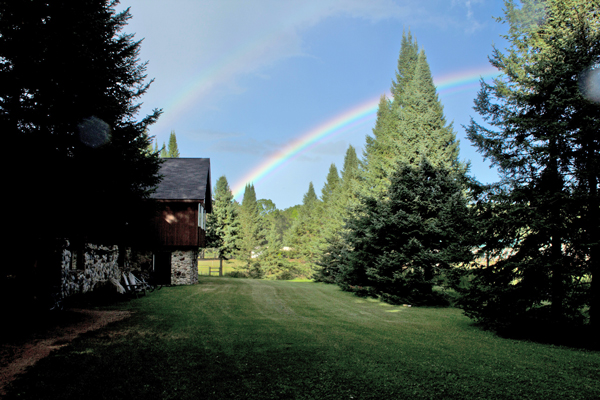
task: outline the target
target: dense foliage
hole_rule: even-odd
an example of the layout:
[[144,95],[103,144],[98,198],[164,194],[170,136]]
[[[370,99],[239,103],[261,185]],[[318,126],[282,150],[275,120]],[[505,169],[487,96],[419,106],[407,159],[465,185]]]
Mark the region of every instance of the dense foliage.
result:
[[260,268],[257,255],[260,253],[260,247],[262,244],[264,236],[264,232],[258,206],[255,189],[252,184],[246,185],[240,210],[240,227],[238,243],[239,243],[238,259],[239,258],[245,261],[252,276],[261,278],[263,274]]
[[351,245],[342,254],[336,279],[342,288],[372,295],[378,295],[388,302],[399,304],[439,305],[448,303],[440,293],[433,290],[434,284],[442,284],[441,276],[454,265],[471,260],[474,242],[472,218],[464,191],[463,177],[455,172],[433,166],[424,158],[419,166],[401,165],[392,176],[386,198],[361,197],[360,214],[348,219],[345,241]]
[[[451,125],[446,122],[424,52],[409,35],[404,34],[390,100],[382,95],[372,136],[367,137],[362,159],[349,147],[341,176],[334,164],[330,168],[319,200],[311,184],[302,204],[287,212],[294,222],[288,225],[276,223],[280,210],[268,210],[264,257],[269,260],[269,275],[281,278],[313,272],[313,277],[361,294],[377,296],[391,303],[442,304],[446,301],[434,286],[452,286],[459,292],[457,303],[468,316],[494,330],[540,328],[544,330],[589,325],[598,330],[600,316],[600,207],[600,138],[600,95],[597,88],[600,74],[600,1],[567,0],[523,1],[505,1],[505,18],[498,19],[509,26],[506,52],[494,48],[490,61],[502,74],[490,83],[483,82],[474,106],[484,121],[472,121],[466,129],[469,139],[500,172],[501,182],[488,186],[472,182],[465,176],[469,166],[458,160],[458,142]],[[289,257],[298,258],[308,269],[292,271]],[[290,252],[278,251],[289,245]]]
[[469,271],[471,282],[463,291],[461,305],[467,314],[491,328],[507,329],[528,324],[580,324],[585,322],[587,307],[593,324],[598,324],[599,300],[600,217],[598,187],[600,170],[599,157],[600,105],[587,98],[582,83],[590,71],[597,70],[600,64],[600,1],[549,0],[545,1],[522,1],[520,8],[512,1],[507,1],[504,21],[510,26],[507,38],[510,46],[503,52],[495,48],[490,61],[502,74],[490,84],[483,82],[474,108],[484,119],[483,125],[473,120],[467,130],[468,136],[483,155],[491,160],[501,173],[502,182],[483,191],[478,203],[483,243],[481,254],[486,261]]
[[118,13],[114,10],[119,1],[98,0],[54,1],[33,0],[28,2],[0,1],[0,129],[9,140],[9,148],[24,151],[27,155],[9,159],[13,168],[8,185],[13,196],[19,199],[19,218],[11,218],[8,228],[15,239],[29,244],[27,237],[93,237],[98,240],[129,240],[136,237],[132,230],[148,217],[147,197],[158,182],[159,159],[148,148],[150,141],[145,132],[161,113],[158,109],[138,122],[139,100],[147,90],[151,82],[145,83],[146,63],[139,63],[140,41],[133,41],[133,35],[121,32],[131,17],[128,10]]
[[344,289],[366,294],[381,296],[390,302],[420,304],[439,304],[445,302],[433,290],[433,285],[442,283],[440,273],[457,263],[467,262],[471,259],[472,231],[464,188],[466,166],[458,161],[458,144],[452,127],[446,123],[424,51],[420,50],[410,34],[403,36],[396,77],[392,84],[392,100],[381,97],[373,136],[368,136],[363,157],[344,204],[343,225],[338,223],[339,234],[330,236],[320,263],[322,269],[316,278],[328,282],[335,282]]
[[217,250],[217,258],[231,258],[237,254],[239,247],[238,237],[239,233],[239,219],[237,209],[234,204],[232,194],[225,176],[221,176],[217,181],[215,188],[213,202],[213,210],[211,214],[208,214],[207,223],[207,236],[206,244],[208,248],[213,248]]
[[167,157],[172,158],[179,158],[180,154],[178,148],[175,131],[172,130],[169,137],[168,148],[167,153]]

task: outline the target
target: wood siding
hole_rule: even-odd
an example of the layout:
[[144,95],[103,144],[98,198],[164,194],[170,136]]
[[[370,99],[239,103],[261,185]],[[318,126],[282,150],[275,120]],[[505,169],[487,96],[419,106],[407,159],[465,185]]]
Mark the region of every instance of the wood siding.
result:
[[154,230],[155,234],[154,240],[156,245],[170,247],[201,247],[204,243],[205,233],[202,229],[198,227],[198,208],[199,202],[161,202],[161,210],[155,218],[154,224],[155,228]]

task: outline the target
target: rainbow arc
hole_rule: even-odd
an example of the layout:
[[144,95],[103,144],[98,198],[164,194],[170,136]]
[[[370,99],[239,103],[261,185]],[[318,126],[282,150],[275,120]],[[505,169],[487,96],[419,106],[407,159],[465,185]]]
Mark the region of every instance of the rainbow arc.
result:
[[[246,184],[251,183],[255,184],[282,168],[297,156],[317,146],[325,140],[342,134],[356,127],[375,120],[380,97],[377,96],[353,107],[316,126],[285,145],[247,173],[232,186],[232,191],[234,198],[239,199],[243,193]],[[460,92],[477,86],[480,79],[492,78],[498,74],[497,70],[492,67],[486,67],[449,74],[433,80],[439,95],[448,95]]]

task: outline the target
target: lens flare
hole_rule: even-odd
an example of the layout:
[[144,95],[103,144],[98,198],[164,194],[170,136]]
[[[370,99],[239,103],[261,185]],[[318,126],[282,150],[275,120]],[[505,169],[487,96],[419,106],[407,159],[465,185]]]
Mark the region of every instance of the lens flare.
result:
[[109,124],[94,116],[92,116],[83,120],[78,126],[80,141],[87,146],[93,148],[97,148],[109,142],[110,140],[111,130]]

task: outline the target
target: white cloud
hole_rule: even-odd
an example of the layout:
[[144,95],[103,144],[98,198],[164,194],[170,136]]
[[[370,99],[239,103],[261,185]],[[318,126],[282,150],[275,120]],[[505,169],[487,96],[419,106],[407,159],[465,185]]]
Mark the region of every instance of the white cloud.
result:
[[466,17],[467,23],[464,29],[466,33],[474,33],[480,29],[485,25],[476,20],[474,16],[473,5],[476,4],[482,4],[484,0],[452,0],[452,6],[460,6],[466,8]]
[[166,3],[162,0],[122,0],[122,7],[131,7],[132,18],[125,30],[136,33],[136,39],[145,38],[142,48],[141,60],[150,60],[148,75],[157,78],[148,96],[159,97],[167,108],[192,87],[199,99],[212,99],[216,96],[243,91],[237,84],[238,77],[250,74],[265,76],[265,68],[281,60],[292,57],[310,56],[304,48],[302,36],[306,30],[334,16],[342,15],[374,21],[389,18],[402,18],[410,13],[409,6],[401,6],[392,0],[266,0],[256,1],[234,0],[213,1],[209,0],[176,0]]

